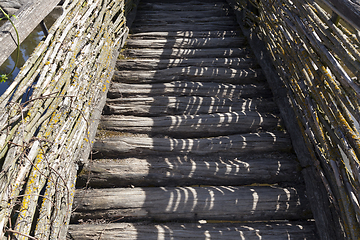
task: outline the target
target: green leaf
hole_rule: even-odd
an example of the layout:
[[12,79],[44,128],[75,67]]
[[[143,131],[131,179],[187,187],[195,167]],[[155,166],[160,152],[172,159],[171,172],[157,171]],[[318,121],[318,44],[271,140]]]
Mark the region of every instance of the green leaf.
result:
[[0,82],[5,82],[8,78],[9,77],[5,74],[1,74],[3,75],[0,75]]

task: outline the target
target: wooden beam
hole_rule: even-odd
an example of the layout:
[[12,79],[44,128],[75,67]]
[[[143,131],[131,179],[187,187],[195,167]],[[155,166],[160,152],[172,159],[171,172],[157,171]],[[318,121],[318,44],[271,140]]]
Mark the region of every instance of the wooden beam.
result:
[[130,223],[91,224],[84,224],[78,225],[76,224],[70,225],[68,235],[69,239],[77,240],[118,239],[156,240],[161,239],[247,239],[265,239],[269,240],[300,239],[314,240],[318,239],[315,233],[316,231],[314,222],[298,221],[296,222],[285,222],[269,223],[265,224],[261,223],[198,223],[150,223],[146,222]]
[[[169,83],[147,84],[139,84],[113,83],[111,85],[108,96],[110,98],[119,98],[133,96],[161,96],[163,95],[172,97],[175,96],[197,96],[217,98],[250,98],[258,94],[264,97],[272,97],[271,92],[267,86],[263,84],[257,84],[239,85],[224,83],[179,81],[174,81]],[[263,94],[266,90],[268,94]]]
[[106,139],[98,140],[94,143],[93,150],[95,152],[100,152],[93,157],[99,156],[103,158],[110,157],[116,157],[137,154],[141,155],[150,154],[157,154],[172,153],[176,154],[185,153],[200,155],[215,154],[219,153],[236,154],[238,155],[253,152],[263,153],[277,151],[290,151],[292,148],[289,136],[281,132],[274,133],[270,132],[260,133],[241,134],[212,138],[187,139],[169,138],[131,137],[124,137],[124,133],[119,132],[118,136],[109,134],[109,136],[105,136]]
[[100,159],[89,162],[78,175],[77,186],[81,187],[87,186],[93,188],[104,188],[138,186],[144,187],[147,186],[190,186],[195,183],[199,185],[249,185],[254,183],[271,184],[287,182],[301,182],[301,176],[298,170],[299,166],[294,155],[286,153],[272,153],[270,154],[255,154],[240,156],[216,156],[212,155],[206,156],[187,155],[171,156],[166,157],[162,156],[152,156],[140,158],[108,159]]
[[231,220],[248,221],[271,220],[303,220],[311,218],[311,212],[301,189],[297,189],[292,187],[287,188],[266,186],[249,186],[245,187],[231,186],[210,186],[206,187],[168,187],[128,188],[87,189],[76,191],[73,208],[77,210],[72,214],[72,222],[76,222],[89,219],[130,219],[134,220],[147,219],[162,221],[175,220],[180,220],[195,221],[200,219],[211,220]]
[[349,23],[354,27],[360,30],[360,0],[321,0],[321,2],[325,2],[328,6],[342,18]]
[[[38,1],[32,1],[20,8],[20,9],[16,15],[16,18],[12,17],[12,19],[19,34],[20,44],[35,28],[58,4],[61,0],[40,0]],[[17,47],[17,38],[15,30],[9,21],[0,28],[0,64],[1,66]]]
[[183,137],[201,137],[222,136],[230,134],[257,132],[261,129],[270,131],[277,128],[281,118],[273,114],[262,113],[255,111],[237,111],[239,112],[234,112],[194,115],[182,115],[174,116],[170,115],[166,116],[150,117],[127,116],[111,115],[103,116],[100,122],[100,128],[114,131],[150,134],[152,136],[165,133],[169,136]]

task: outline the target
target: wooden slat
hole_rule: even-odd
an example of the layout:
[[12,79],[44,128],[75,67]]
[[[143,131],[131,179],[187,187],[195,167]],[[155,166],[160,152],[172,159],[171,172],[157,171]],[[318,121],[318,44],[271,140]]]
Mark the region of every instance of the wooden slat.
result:
[[239,31],[218,31],[214,30],[212,31],[180,31],[158,32],[154,32],[136,33],[131,35],[132,40],[133,39],[139,39],[137,38],[144,39],[165,38],[181,37],[190,38],[207,38],[226,37],[230,37],[243,36],[243,34]]
[[272,114],[261,114],[260,112],[250,111],[232,112],[211,114],[175,116],[146,117],[130,116],[121,116],[117,115],[103,116],[100,122],[100,128],[108,130],[124,132],[140,133],[144,133],[152,135],[161,134],[165,134],[168,136],[174,136],[183,138],[190,137],[202,137],[221,136],[231,134],[246,133],[270,130],[276,129],[279,123],[279,117]]
[[194,66],[192,67],[175,67],[167,69],[144,71],[132,71],[126,70],[120,71],[116,71],[112,80],[116,82],[133,83],[163,83],[180,80],[193,81],[219,82],[223,82],[241,84],[250,84],[258,82],[265,82],[265,79],[262,73],[262,69],[254,69],[250,68],[246,69],[224,68],[218,67],[198,67]]
[[250,50],[247,48],[241,48],[232,47],[228,48],[194,49],[189,48],[177,49],[146,49],[148,48],[140,49],[127,49],[122,52],[125,56],[132,58],[200,58],[235,57],[243,57],[250,54]]
[[130,84],[113,82],[109,90],[108,97],[113,98],[120,98],[128,96],[134,96],[138,95],[147,96],[159,96],[163,95],[180,96],[196,96],[220,98],[243,98],[254,97],[254,95],[259,94],[258,96],[268,97],[272,95],[265,83],[256,85],[254,84],[238,85],[226,83],[202,82],[173,81],[168,83],[142,84]]
[[142,97],[138,96],[133,98],[126,98],[108,99],[103,112],[105,114],[118,114],[127,115],[146,116],[181,115],[200,114],[223,113],[238,111],[248,111],[273,112],[277,112],[277,107],[274,102],[269,99],[258,98],[246,99],[233,99],[209,97],[196,97],[198,96],[188,97],[184,96],[180,97],[168,97],[164,96],[156,97]]
[[115,157],[124,156],[131,154],[145,155],[146,154],[156,154],[171,153],[175,154],[186,153],[191,153],[201,155],[220,153],[235,154],[239,154],[253,152],[287,151],[291,150],[291,145],[290,140],[286,134],[282,133],[273,133],[268,132],[264,133],[256,133],[232,135],[228,136],[212,138],[188,139],[164,138],[131,137],[122,137],[120,132],[118,137],[109,137],[105,136],[105,139],[97,140],[94,144],[93,151],[99,153],[94,156],[103,158],[115,156]]
[[277,220],[281,219],[294,220],[306,219],[311,216],[308,211],[307,202],[300,190],[295,188],[265,187],[251,186],[247,187],[225,186],[210,186],[208,187],[179,187],[121,188],[77,190],[74,201],[74,207],[77,211],[72,213],[72,222],[76,222],[80,220],[93,219],[151,219],[160,221],[175,220],[196,220],[200,219],[213,220],[237,220],[242,221]]
[[[12,17],[12,19],[19,34],[20,44],[50,12],[56,7],[60,0],[39,0],[37,1],[29,1],[29,3],[23,5],[20,10],[16,14],[16,18]],[[10,22],[6,22],[0,29],[0,65],[5,62],[5,61],[17,47],[16,39],[17,39],[15,30]]]
[[298,168],[298,164],[294,155],[282,153],[274,153],[265,155],[255,154],[244,156],[200,156],[184,155],[164,157],[164,156],[137,158],[111,159],[100,159],[89,163],[80,173],[77,180],[77,187],[84,187],[89,179],[88,186],[92,188],[102,188],[138,186],[188,186],[196,184],[199,185],[244,185],[256,183],[271,184],[285,182],[298,182],[301,178]]
[[257,66],[257,62],[252,58],[199,58],[192,58],[188,59],[128,59],[120,61],[117,61],[116,68],[117,66],[117,70],[155,70],[168,68],[173,67],[187,67],[191,66],[206,67],[217,67],[240,68],[252,68]]
[[69,239],[78,240],[88,240],[127,239],[148,240],[171,239],[234,239],[252,240],[253,239],[280,240],[296,239],[297,240],[317,240],[316,229],[313,222],[292,222],[270,223],[263,224],[261,223],[198,223],[157,223],[159,224],[145,222],[135,223],[90,224],[75,225],[75,224],[69,226]]
[[126,48],[163,48],[161,49],[168,48],[219,48],[232,47],[241,46],[244,42],[244,37],[233,37],[227,38],[187,38],[165,39],[150,39],[152,40],[144,39],[129,39],[126,43]]

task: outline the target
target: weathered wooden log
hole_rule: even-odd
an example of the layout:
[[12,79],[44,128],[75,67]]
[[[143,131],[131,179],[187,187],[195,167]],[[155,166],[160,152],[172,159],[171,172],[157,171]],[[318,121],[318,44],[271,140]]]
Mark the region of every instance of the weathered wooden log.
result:
[[209,10],[205,11],[157,11],[153,11],[149,10],[147,11],[138,11],[137,15],[141,18],[146,19],[154,19],[159,18],[170,17],[172,16],[178,18],[185,18],[183,17],[190,18],[202,18],[211,16],[214,17],[219,17],[231,15],[228,11]]
[[215,16],[199,18],[200,17],[192,17],[191,15],[187,16],[181,16],[175,19],[168,15],[163,15],[162,17],[160,12],[158,13],[161,15],[153,18],[150,18],[144,17],[137,20],[136,21],[137,24],[141,25],[148,24],[157,24],[160,22],[165,23],[163,24],[174,22],[191,23],[195,24],[201,22],[205,22],[214,24],[215,26],[221,24],[221,25],[228,24],[237,24],[236,19],[232,16]]
[[233,99],[240,98],[247,98],[256,96],[258,94],[264,97],[269,97],[273,95],[266,84],[259,84],[255,85],[253,84],[237,85],[225,83],[203,82],[174,81],[169,83],[145,84],[130,84],[113,82],[109,90],[108,97],[113,98],[120,98],[128,96],[134,96],[141,95],[142,97],[147,96],[159,96],[163,95],[180,96],[197,96],[219,98],[229,98]]
[[200,156],[184,155],[164,157],[163,156],[138,158],[110,159],[104,159],[94,160],[84,167],[78,176],[77,183],[78,188],[86,186],[93,188],[127,187],[132,186],[177,186],[204,185],[246,185],[255,183],[268,184],[272,184],[286,182],[299,182],[301,179],[299,172],[298,164],[294,155],[283,153],[273,153],[264,155],[256,154],[232,157],[230,156]]
[[247,153],[256,151],[260,152],[281,151],[287,151],[291,150],[291,145],[290,140],[286,134],[282,133],[275,133],[267,132],[265,133],[254,133],[238,135],[232,135],[224,137],[193,139],[159,138],[135,137],[106,137],[102,140],[98,139],[94,144],[93,151],[98,153],[93,156],[104,158],[115,156],[116,157],[130,155],[135,153],[140,155],[149,154],[155,154],[172,153],[176,154],[185,153],[191,153],[201,155],[220,153],[239,154]]
[[158,32],[154,32],[136,33],[131,35],[131,39],[136,39],[141,38],[139,39],[169,38],[175,37],[194,38],[201,38],[232,37],[243,36],[242,32],[238,31],[218,31],[214,30],[212,31],[180,31]]
[[216,67],[198,67],[194,66],[192,67],[176,67],[167,69],[144,71],[132,71],[126,70],[120,71],[116,71],[112,80],[116,82],[133,83],[164,83],[179,80],[191,81],[216,82],[223,82],[241,84],[249,84],[257,82],[265,82],[265,79],[262,73],[262,69],[251,69],[253,68],[243,69],[226,68]]
[[171,67],[187,67],[191,66],[206,67],[217,67],[240,68],[253,68],[257,66],[257,62],[251,58],[213,58],[215,59],[207,58],[190,58],[188,59],[128,59],[120,61],[117,61],[116,66],[117,70],[152,70],[163,69]]
[[129,39],[126,43],[126,48],[160,48],[164,49],[169,48],[220,48],[241,46],[244,42],[244,37],[226,37],[224,38],[186,38],[164,39],[150,39],[152,40],[144,39]]
[[161,19],[160,18],[152,19],[140,19],[135,21],[134,24],[138,26],[164,26],[168,24],[180,23],[184,26],[189,25],[196,25],[200,24],[201,25],[205,23],[208,24],[212,24],[215,30],[218,26],[224,26],[237,25],[237,23],[235,19],[225,16],[225,18],[213,17],[215,18],[200,18],[202,19],[197,18],[196,20],[187,18],[179,19],[175,19],[170,17]]
[[[216,98],[214,97],[200,97],[196,96],[190,97],[183,96],[179,97],[167,97],[163,96],[157,97],[139,97],[127,98],[108,99],[105,107],[103,113],[108,115],[111,114],[134,115],[139,116],[152,116],[175,115],[205,114],[234,112],[239,111],[258,111],[272,113],[277,112],[277,107],[275,103],[269,99],[263,98],[241,99]],[[266,95],[270,94],[266,91]]]
[[210,239],[236,239],[253,240],[257,239],[276,240],[286,240],[290,239],[299,240],[317,240],[316,229],[313,222],[288,222],[266,223],[248,223],[244,224],[236,223],[170,223],[153,224],[147,222],[133,223],[89,224],[74,224],[70,225],[68,235],[69,239],[78,240],[96,240],[100,238],[103,240],[120,239],[154,240],[163,239],[203,239],[207,237]]
[[207,11],[211,10],[222,11],[229,11],[229,5],[225,2],[213,3],[209,3],[197,1],[190,1],[192,2],[180,3],[169,3],[165,4],[149,3],[143,3],[139,4],[138,10],[139,12],[144,11]]
[[257,220],[280,220],[278,219],[297,220],[306,219],[312,215],[309,212],[307,202],[301,190],[293,188],[269,187],[262,187],[254,186],[246,187],[224,186],[212,186],[208,187],[166,187],[157,188],[153,187],[147,188],[121,188],[77,190],[74,201],[74,206],[76,210],[72,216],[72,222],[89,219],[150,219],[163,221],[170,220],[197,220],[201,219],[218,220],[235,220],[246,221]]
[[190,137],[204,137],[221,136],[231,134],[254,132],[258,132],[260,130],[272,130],[276,129],[279,123],[279,118],[273,114],[261,114],[260,112],[252,111],[234,112],[197,115],[183,115],[171,116],[149,117],[123,116],[116,115],[104,116],[101,119],[99,127],[103,129],[123,132],[140,133],[145,133],[153,136],[159,134],[165,134],[169,136],[174,136],[183,138]]
[[166,58],[205,58],[238,57],[244,57],[251,53],[250,49],[244,48],[237,48],[231,47],[229,48],[195,49],[147,49],[146,48],[142,49],[127,49],[122,52],[126,57],[135,58],[161,58],[159,59]]
[[239,30],[239,27],[234,25],[226,26],[217,26],[214,30],[214,26],[210,24],[205,23],[201,24],[185,26],[183,24],[179,23],[175,23],[173,24],[168,24],[164,26],[143,26],[134,24],[132,30],[134,33],[141,32],[146,32],[167,31],[209,31],[213,30],[222,31],[234,31]]

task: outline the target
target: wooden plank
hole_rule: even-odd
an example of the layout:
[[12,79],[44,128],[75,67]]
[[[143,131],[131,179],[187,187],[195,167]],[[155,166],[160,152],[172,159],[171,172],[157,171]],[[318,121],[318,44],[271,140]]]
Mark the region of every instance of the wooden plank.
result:
[[175,81],[167,83],[143,84],[130,84],[113,82],[110,87],[108,97],[113,98],[119,98],[131,96],[136,96],[140,95],[145,96],[153,96],[170,95],[175,97],[178,96],[196,96],[220,98],[230,98],[234,99],[254,97],[254,95],[259,94],[263,97],[273,96],[266,83],[260,84],[251,84],[237,85],[228,83],[198,82]]
[[221,3],[209,3],[199,2],[193,1],[195,2],[179,3],[168,3],[164,4],[150,3],[143,3],[139,4],[138,11],[170,11],[213,11],[211,10],[220,11],[228,11],[229,9],[229,5],[223,2]]
[[353,26],[359,30],[360,30],[360,0],[328,0],[324,2],[330,1],[328,2],[332,3],[327,5],[332,8],[332,10],[338,14],[345,20],[351,24]]
[[[20,9],[16,14],[16,18],[12,17],[12,20],[19,34],[20,44],[35,28],[58,4],[61,0],[39,0],[37,1],[31,1],[28,3],[23,5]],[[12,26],[10,22],[6,22],[0,29],[0,65],[2,65],[11,54],[17,47],[17,38],[15,30]]]
[[185,26],[188,25],[196,25],[200,24],[201,25],[205,23],[214,25],[215,30],[217,26],[224,26],[237,25],[237,21],[233,19],[226,16],[225,17],[225,18],[220,17],[208,18],[200,18],[194,19],[186,18],[180,19],[176,18],[176,19],[169,17],[170,18],[165,18],[159,19],[161,18],[151,19],[138,19],[133,23],[139,26],[163,26],[169,24],[180,23]]
[[138,186],[178,186],[205,185],[249,185],[254,183],[267,184],[271,184],[287,182],[298,182],[302,179],[299,171],[299,167],[295,156],[291,154],[281,153],[273,153],[264,155],[254,154],[243,156],[202,156],[182,155],[166,157],[162,156],[138,158],[110,159],[104,159],[94,160],[84,167],[78,176],[77,183],[77,187],[83,187],[88,183],[87,187],[96,188],[104,188]]
[[137,133],[145,133],[153,136],[159,134],[166,134],[164,135],[184,138],[189,137],[203,137],[222,136],[230,134],[246,133],[270,130],[276,129],[281,120],[273,114],[263,114],[259,112],[251,111],[233,112],[211,114],[193,115],[186,115],[151,117],[123,116],[115,115],[103,116],[100,122],[100,128],[103,129],[115,131]]
[[205,18],[210,16],[215,17],[231,16],[230,12],[228,11],[209,10],[205,11],[154,11],[149,10],[145,11],[138,11],[137,13],[138,19],[153,19],[166,17],[170,17],[172,16],[178,18],[185,18],[183,17],[190,18],[194,18],[192,19],[199,18]]
[[246,48],[241,48],[232,47],[228,48],[194,49],[189,48],[177,49],[145,49],[147,48],[141,49],[125,49],[122,53],[124,56],[132,58],[182,58],[180,59],[187,58],[206,58],[229,57],[243,57],[251,53],[250,49]]
[[135,154],[141,155],[150,154],[156,154],[171,153],[175,154],[186,153],[191,153],[201,155],[220,153],[234,154],[238,155],[256,151],[260,152],[283,151],[291,151],[291,145],[290,140],[287,135],[281,132],[277,133],[265,132],[267,133],[256,133],[232,135],[228,136],[212,138],[188,139],[166,138],[132,137],[122,137],[123,133],[117,133],[120,136],[116,137],[116,133],[114,133],[114,137],[105,136],[105,139],[99,139],[94,143],[93,150],[94,152],[98,152],[94,157],[101,158],[125,156]]
[[148,32],[169,31],[210,31],[214,30],[221,31],[234,31],[239,30],[239,27],[234,25],[228,26],[216,26],[216,29],[213,25],[204,23],[205,24],[189,25],[184,25],[180,23],[176,23],[172,24],[168,24],[164,26],[143,26],[134,24],[132,30],[134,33],[143,32]]
[[213,30],[215,31],[180,31],[158,32],[152,32],[136,33],[131,35],[132,40],[133,39],[137,39],[139,38],[144,39],[165,38],[179,37],[192,38],[207,38],[226,37],[230,37],[243,36],[242,32],[238,31],[217,31]]
[[[200,114],[223,113],[241,111],[248,111],[273,112],[273,113],[277,112],[277,105],[270,99],[257,98],[249,99],[233,99],[210,97],[200,97],[196,96],[188,97],[184,96],[180,97],[168,97],[164,96],[156,97],[139,97],[127,98],[108,99],[107,103],[103,111],[103,114],[118,114],[127,115],[146,116],[181,115]],[[270,91],[265,94],[269,96]],[[260,94],[257,96],[261,96],[261,92],[259,91]]]
[[317,240],[316,230],[314,222],[308,222],[304,221],[302,222],[259,223],[150,223],[146,222],[134,223],[89,224],[83,224],[79,225],[75,224],[70,225],[68,235],[69,239],[77,240],[120,239],[154,240],[163,239],[203,239],[207,237],[210,239],[221,239],[225,240],[234,239],[243,239],[250,240],[255,239],[278,240],[286,240],[290,239],[303,240]]
[[201,22],[208,22],[214,24],[218,24],[222,23],[233,24],[237,25],[236,19],[232,16],[206,16],[199,18],[200,17],[184,16],[180,16],[175,19],[174,17],[169,14],[164,14],[158,13],[160,14],[156,17],[149,18],[144,15],[136,20],[137,23],[143,25],[141,24],[156,23],[161,22],[165,23],[176,22],[188,23],[191,22],[195,24]]
[[117,70],[150,70],[163,69],[173,67],[187,67],[191,66],[206,67],[217,67],[240,68],[253,68],[257,66],[257,62],[251,58],[213,58],[215,59],[207,58],[192,58],[188,59],[129,59],[117,61],[116,66]]
[[249,84],[259,82],[264,82],[264,77],[262,73],[261,69],[253,69],[251,68],[245,69],[223,68],[217,67],[173,67],[175,68],[163,69],[159,70],[141,71],[132,71],[126,70],[120,71],[116,71],[112,80],[116,82],[133,83],[162,83],[180,80],[190,81],[217,82],[224,82],[240,84]]
[[223,38],[186,38],[164,39],[129,39],[126,43],[126,48],[162,48],[160,49],[169,48],[219,48],[234,47],[243,45],[245,39],[242,37],[232,37],[230,38],[227,37]]
[[74,199],[74,209],[77,209],[72,215],[72,222],[77,222],[81,219],[124,219],[122,220],[150,219],[159,221],[178,220],[195,221],[199,219],[212,220],[237,220],[241,221],[264,220],[300,220],[308,218],[312,216],[308,212],[307,202],[300,189],[275,187],[265,187],[251,186],[247,187],[225,186],[210,186],[208,187],[172,187],[128,188],[92,189],[81,190],[77,190]]

